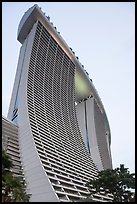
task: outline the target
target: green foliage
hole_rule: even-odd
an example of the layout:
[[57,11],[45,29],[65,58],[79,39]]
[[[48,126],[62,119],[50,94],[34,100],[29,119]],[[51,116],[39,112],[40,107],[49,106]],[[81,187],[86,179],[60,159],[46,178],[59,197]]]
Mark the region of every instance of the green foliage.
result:
[[10,159],[9,155],[6,154],[5,151],[2,151],[2,202],[29,202],[29,196],[26,194],[25,189],[25,184],[22,179],[21,177],[16,177],[12,174],[11,169],[13,166],[13,165]]
[[100,192],[102,191],[106,193],[106,194],[109,193],[113,195],[113,201],[116,202],[128,202],[132,194],[131,189],[135,189],[135,174],[130,174],[130,171],[129,173],[128,168],[125,168],[121,163],[120,167],[113,170],[109,169],[102,171],[99,172],[98,177],[97,179],[90,180],[87,184],[87,186],[89,189],[91,193],[93,188],[97,191],[95,192]]
[[91,195],[90,195],[86,198],[81,199],[77,202],[95,202],[97,201],[93,201],[93,199]]
[[7,169],[9,170],[13,165],[10,159],[9,155],[6,154],[4,150],[2,150],[2,172],[4,172],[6,168]]

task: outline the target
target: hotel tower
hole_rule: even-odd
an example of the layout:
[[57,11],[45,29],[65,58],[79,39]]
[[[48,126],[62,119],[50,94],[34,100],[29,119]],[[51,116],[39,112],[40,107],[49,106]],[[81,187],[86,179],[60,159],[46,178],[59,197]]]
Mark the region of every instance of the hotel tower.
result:
[[[90,179],[97,178],[98,170],[112,168],[111,152],[110,148],[111,138],[108,120],[102,103],[93,83],[84,67],[79,61],[73,50],[66,43],[61,36],[57,29],[50,20],[50,17],[45,15],[39,6],[35,5],[25,12],[19,24],[17,38],[21,45],[17,69],[8,114],[8,119],[17,125],[18,129],[18,138],[20,157],[22,167],[27,185],[27,192],[31,195],[30,202],[67,202],[76,201],[87,196],[89,192],[85,184]],[[111,197],[104,194],[96,194],[94,196],[94,201],[110,201]]]

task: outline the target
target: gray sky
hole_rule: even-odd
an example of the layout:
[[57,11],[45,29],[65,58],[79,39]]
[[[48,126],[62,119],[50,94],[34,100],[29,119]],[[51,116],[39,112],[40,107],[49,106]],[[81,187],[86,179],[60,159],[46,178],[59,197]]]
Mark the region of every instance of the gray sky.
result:
[[79,57],[79,61],[83,64],[94,84],[104,105],[109,122],[111,131],[111,147],[113,168],[119,167],[119,164],[124,164],[131,172],[135,172],[135,3],[133,2],[52,2],[3,2],[2,5],[2,113],[6,118],[11,95],[18,61],[19,51],[21,45],[17,40],[17,31],[19,23],[24,13],[32,6],[36,3],[41,7],[43,12],[50,16],[50,19],[57,28],[61,35],[70,48],[71,46],[75,53]]

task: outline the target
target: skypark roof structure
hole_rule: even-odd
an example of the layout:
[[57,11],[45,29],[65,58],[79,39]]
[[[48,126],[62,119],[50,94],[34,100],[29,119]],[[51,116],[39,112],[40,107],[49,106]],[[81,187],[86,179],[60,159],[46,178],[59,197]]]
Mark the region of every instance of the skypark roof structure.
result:
[[[34,6],[28,9],[28,10],[23,16],[20,22],[18,29],[17,38],[22,45],[24,41],[32,28],[34,24],[37,20],[41,21],[48,31],[61,47],[64,51],[69,57],[72,60],[76,67],[75,76],[75,101],[78,102],[83,100],[91,96],[94,96],[100,108],[104,114],[104,115],[106,126],[109,130],[109,126],[107,117],[101,100],[97,92],[93,83],[84,67],[79,61],[77,56],[75,56],[75,53],[72,48],[69,47],[60,34],[61,33],[57,31],[57,29],[50,20],[49,16],[46,16],[45,14],[37,4],[34,5]],[[111,140],[111,136],[109,134],[109,141]]]

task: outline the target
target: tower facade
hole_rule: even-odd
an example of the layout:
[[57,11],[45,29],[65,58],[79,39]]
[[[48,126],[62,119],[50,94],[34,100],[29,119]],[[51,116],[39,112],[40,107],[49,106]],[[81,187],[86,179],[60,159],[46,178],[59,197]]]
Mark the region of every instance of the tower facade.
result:
[[[20,148],[20,153],[25,177],[27,184],[27,192],[31,195],[30,202],[75,201],[87,196],[89,192],[85,185],[88,180],[97,177],[98,163],[101,163],[100,168],[111,168],[111,159],[110,155],[106,158],[107,162],[103,162],[102,152],[100,148],[99,140],[102,133],[97,134],[97,128],[93,138],[96,138],[96,148],[97,156],[92,153],[92,135],[89,136],[88,131],[90,119],[86,122],[80,119],[80,112],[87,111],[81,105],[81,101],[85,100],[93,94],[97,102],[104,112],[103,106],[93,85],[78,59],[73,52],[68,46],[54,26],[50,22],[49,17],[45,16],[38,6],[34,5],[25,13],[20,22],[18,29],[18,41],[22,44],[20,52],[16,75],[12,95],[8,114],[8,118],[18,124],[18,133]],[[93,199],[97,201],[101,199],[110,200],[110,198],[104,195],[100,195],[96,194]],[[110,150],[110,134],[108,140],[105,144]],[[103,129],[105,133],[110,130]],[[90,118],[90,110],[87,116]],[[90,101],[87,109],[90,108]],[[85,126],[87,132],[84,133]],[[107,121],[106,116],[104,120]],[[87,143],[90,139],[91,141]]]
[[97,168],[99,171],[112,168],[111,154],[110,147],[110,132],[108,122],[107,122],[105,113],[101,106],[100,107],[97,101],[93,95],[90,96],[85,99],[78,102],[76,108],[79,126],[85,143],[89,152],[91,155],[95,164],[96,164]]

